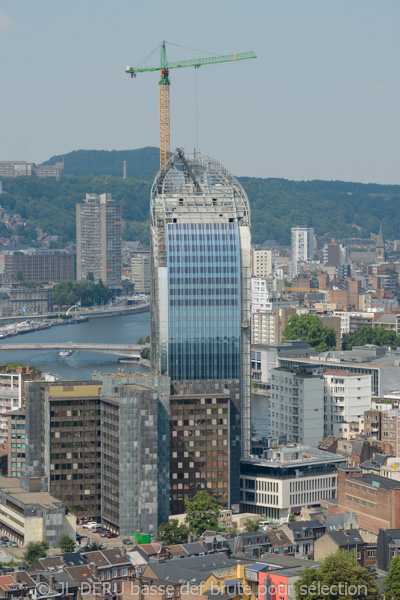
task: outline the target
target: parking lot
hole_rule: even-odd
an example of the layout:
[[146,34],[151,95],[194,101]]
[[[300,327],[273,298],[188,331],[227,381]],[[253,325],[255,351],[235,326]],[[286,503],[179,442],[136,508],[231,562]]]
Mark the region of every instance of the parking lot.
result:
[[[77,528],[77,534],[82,536],[86,536],[90,543],[95,542],[101,544],[106,548],[124,547],[125,549],[130,550],[134,544],[134,539],[135,538],[131,537],[132,545],[127,545],[123,544],[123,540],[119,537],[111,538],[103,537],[98,533],[94,533],[89,530],[79,526]],[[81,542],[81,547],[88,543],[83,540]]]

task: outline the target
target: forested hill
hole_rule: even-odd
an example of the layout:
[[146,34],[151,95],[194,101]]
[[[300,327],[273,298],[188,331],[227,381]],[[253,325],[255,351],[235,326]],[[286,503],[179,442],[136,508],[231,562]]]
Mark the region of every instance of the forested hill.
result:
[[[41,179],[21,177],[13,179],[2,178],[5,193],[0,196],[0,203],[7,212],[21,214],[22,220],[55,235],[61,235],[64,241],[75,240],[75,204],[83,201],[86,193],[110,193],[123,204],[123,239],[134,240],[139,239],[147,245],[149,230],[149,201],[151,184],[158,167],[159,156],[156,147],[130,151],[77,151],[65,155],[65,176],[58,182],[52,178]],[[342,237],[369,237],[370,233],[378,233],[381,224],[385,238],[400,239],[400,186],[389,186],[331,181],[292,181],[281,179],[241,178],[240,180],[248,194],[251,206],[252,238],[254,243],[262,243],[268,239],[275,239],[278,243],[286,245],[290,243],[290,228],[297,225],[313,226],[318,236],[328,232],[338,239]],[[128,179],[122,180],[122,160],[127,160]],[[54,157],[47,162],[55,162],[62,157]],[[133,163],[128,156],[135,156]]]
[[123,173],[123,162],[126,161],[127,167],[127,176],[138,179],[153,179],[159,168],[160,156],[159,149],[154,147],[147,147],[134,150],[114,150],[110,151],[100,150],[79,150],[61,155],[54,156],[42,164],[54,164],[57,162],[64,162],[64,173],[75,175],[92,175],[101,176],[110,175],[114,177],[122,177]]

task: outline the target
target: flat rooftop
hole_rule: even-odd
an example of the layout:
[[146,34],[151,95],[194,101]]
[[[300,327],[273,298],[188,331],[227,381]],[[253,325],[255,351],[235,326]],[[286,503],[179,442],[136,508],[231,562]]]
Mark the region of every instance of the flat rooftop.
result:
[[[294,446],[285,446],[269,449],[271,456],[266,458],[262,457],[249,457],[241,459],[241,463],[244,463],[275,468],[279,468],[293,466],[307,466],[311,464],[338,463],[343,462],[344,457],[328,452],[319,449],[306,446]],[[279,460],[276,456],[277,453],[283,455]],[[292,457],[296,453],[298,457]]]
[[56,498],[47,492],[28,492],[21,487],[19,478],[15,477],[11,478],[0,476],[0,491],[5,492],[17,500],[24,504],[37,504],[47,509],[54,508],[59,508],[62,503],[62,501]]

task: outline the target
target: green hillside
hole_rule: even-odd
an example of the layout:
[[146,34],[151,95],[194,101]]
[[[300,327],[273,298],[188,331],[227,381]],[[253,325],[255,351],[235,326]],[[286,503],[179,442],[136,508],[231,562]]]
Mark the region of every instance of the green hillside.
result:
[[[20,213],[23,220],[52,234],[62,236],[64,241],[75,240],[75,205],[83,200],[86,193],[110,193],[123,204],[123,239],[134,240],[139,239],[147,245],[149,230],[149,201],[151,184],[158,167],[158,150],[154,148],[145,148],[141,150],[123,151],[77,151],[65,155],[65,174],[61,181],[50,178],[44,179],[28,178],[2,179],[5,193],[1,195],[0,203],[7,212]],[[281,179],[266,179],[244,177],[240,179],[248,195],[251,204],[252,236],[254,243],[261,243],[270,238],[286,245],[290,243],[290,228],[296,225],[313,226],[318,236],[328,232],[337,238],[346,237],[369,237],[370,233],[377,233],[381,224],[386,238],[400,239],[400,186],[390,186],[329,181],[292,181]],[[128,175],[136,174],[134,178],[122,179],[122,160],[127,160]],[[48,162],[54,162],[62,157],[54,157]],[[5,235],[1,227],[0,235]],[[31,228],[30,237],[34,237]]]
[[101,176],[110,175],[114,177],[122,177],[123,171],[123,162],[126,161],[127,167],[127,176],[138,179],[152,179],[159,168],[159,149],[154,147],[141,148],[143,149],[114,151],[94,150],[79,150],[68,153],[64,155],[57,155],[52,157],[43,164],[54,164],[57,162],[64,162],[64,173],[75,175],[92,175]]

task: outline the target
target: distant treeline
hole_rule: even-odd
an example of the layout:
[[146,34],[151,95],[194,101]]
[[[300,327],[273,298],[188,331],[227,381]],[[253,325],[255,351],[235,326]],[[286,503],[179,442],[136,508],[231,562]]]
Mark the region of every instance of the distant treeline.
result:
[[[84,200],[86,193],[110,193],[123,204],[123,237],[127,240],[140,240],[147,246],[149,242],[149,202],[151,185],[158,168],[158,150],[154,148],[145,148],[140,150],[124,151],[77,151],[55,157],[47,161],[53,163],[64,158],[65,164],[65,176],[58,182],[52,178],[40,179],[25,177],[2,180],[5,193],[1,195],[0,203],[7,212],[20,213],[23,220],[54,235],[61,235],[64,241],[75,240],[75,204]],[[283,245],[290,245],[290,228],[297,225],[313,226],[317,235],[329,233],[335,238],[348,237],[369,237],[371,232],[377,234],[381,224],[385,238],[400,238],[400,186],[351,183],[336,181],[292,181],[281,179],[241,178],[240,180],[248,194],[251,206],[252,238],[254,243],[259,244],[272,239]],[[122,160],[127,160],[128,179],[122,179]],[[28,228],[30,242],[34,237],[32,228]],[[0,233],[5,236],[4,226]]]

